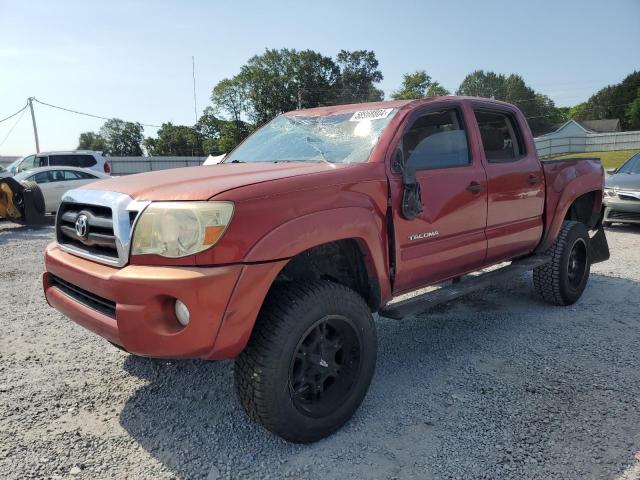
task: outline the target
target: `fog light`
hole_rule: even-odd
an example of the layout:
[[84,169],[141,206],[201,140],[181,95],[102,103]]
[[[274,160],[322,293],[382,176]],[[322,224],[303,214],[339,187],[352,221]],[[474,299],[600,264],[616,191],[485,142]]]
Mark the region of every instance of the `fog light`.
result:
[[187,307],[184,303],[179,300],[175,300],[175,313],[178,321],[182,326],[187,326],[190,320],[190,313]]

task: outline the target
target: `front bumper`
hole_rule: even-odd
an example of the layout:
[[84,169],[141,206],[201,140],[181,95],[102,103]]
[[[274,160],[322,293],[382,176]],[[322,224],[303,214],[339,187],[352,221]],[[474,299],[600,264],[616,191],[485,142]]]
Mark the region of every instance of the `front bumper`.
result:
[[[137,355],[164,358],[230,358],[238,354],[248,339],[260,306],[271,282],[283,264],[279,262],[260,265],[236,265],[213,267],[177,267],[129,265],[123,268],[116,268],[86,260],[64,252],[54,242],[45,251],[45,271],[43,278],[44,293],[49,304],[80,325]],[[175,298],[181,300],[190,309],[191,319],[187,327],[182,327],[175,318],[174,307]],[[232,317],[225,328],[221,328],[226,317]],[[221,351],[215,349],[218,338]],[[251,302],[250,308],[243,301]]]
[[609,198],[604,199],[603,204],[605,208],[604,212],[603,221],[608,222],[633,223],[640,224],[640,199],[626,200],[618,198]]

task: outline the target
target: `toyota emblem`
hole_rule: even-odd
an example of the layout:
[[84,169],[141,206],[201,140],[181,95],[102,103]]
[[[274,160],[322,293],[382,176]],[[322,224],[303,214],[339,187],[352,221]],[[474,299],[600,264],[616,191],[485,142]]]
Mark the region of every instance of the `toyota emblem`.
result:
[[80,214],[77,218],[75,224],[75,231],[78,236],[83,239],[87,237],[88,233],[88,217],[84,214]]

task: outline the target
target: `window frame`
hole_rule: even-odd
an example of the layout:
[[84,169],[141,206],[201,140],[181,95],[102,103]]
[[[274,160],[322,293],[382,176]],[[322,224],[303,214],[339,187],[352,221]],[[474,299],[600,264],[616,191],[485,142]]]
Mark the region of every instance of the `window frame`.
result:
[[[517,162],[527,157],[528,153],[525,140],[522,131],[522,127],[514,112],[508,109],[484,105],[473,105],[472,109],[480,143],[481,149],[487,164],[495,165],[512,163]],[[500,161],[490,160],[487,156],[480,126],[476,114],[478,112],[482,113],[497,114],[502,115],[510,121],[520,153],[512,159]]]
[[[459,168],[467,168],[473,166],[474,161],[468,127],[464,112],[461,104],[455,104],[449,104],[431,105],[417,109],[409,115],[405,122],[405,125],[402,131],[399,139],[393,151],[396,152],[400,148],[404,156],[404,147],[403,149],[404,136],[408,133],[418,120],[427,115],[445,111],[454,111],[457,115],[460,126],[465,135],[467,145],[468,159],[468,163],[464,165],[460,165],[440,166],[432,168],[416,169],[416,175],[418,172],[444,170]],[[401,174],[405,167],[408,158],[403,158],[402,171],[396,171],[393,167],[392,161],[392,173]]]

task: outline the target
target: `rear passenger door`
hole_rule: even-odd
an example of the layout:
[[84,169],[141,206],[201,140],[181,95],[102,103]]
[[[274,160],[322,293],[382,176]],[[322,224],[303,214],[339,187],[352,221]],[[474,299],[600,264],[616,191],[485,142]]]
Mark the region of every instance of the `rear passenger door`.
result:
[[57,207],[58,202],[56,198],[57,195],[53,181],[53,176],[51,171],[42,171],[44,172],[39,172],[27,178],[27,180],[36,182],[39,186],[44,198],[46,212],[53,212]]
[[47,209],[51,211],[57,211],[64,193],[72,187],[68,187],[68,181],[65,177],[65,171],[61,169],[59,170],[52,170],[49,172],[51,175],[51,182],[47,186],[49,192],[47,196]]
[[406,122],[402,135],[395,149],[394,155],[403,159],[405,169],[409,165],[416,165],[416,180],[420,187],[423,211],[409,220],[402,213],[401,204],[405,186],[400,175],[392,170],[390,178],[394,208],[394,230],[396,265],[394,284],[394,293],[398,293],[443,280],[480,266],[484,260],[486,252],[485,230],[487,209],[486,178],[481,160],[470,147],[474,142],[470,141],[466,124],[463,106],[448,102],[442,107],[430,107],[416,111]]
[[544,176],[530,134],[522,134],[529,131],[524,119],[515,109],[495,107],[488,108],[483,105],[474,107],[474,112],[482,145],[482,155],[487,176],[488,196],[488,204],[486,234],[487,238],[487,263],[493,263],[529,253],[537,246],[543,232],[544,188]]

